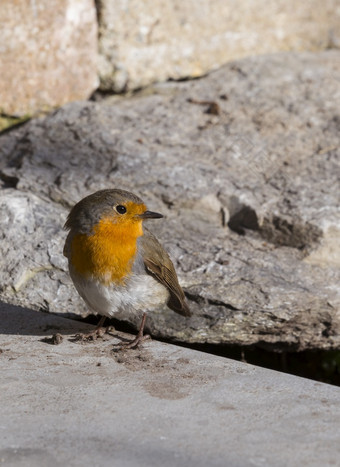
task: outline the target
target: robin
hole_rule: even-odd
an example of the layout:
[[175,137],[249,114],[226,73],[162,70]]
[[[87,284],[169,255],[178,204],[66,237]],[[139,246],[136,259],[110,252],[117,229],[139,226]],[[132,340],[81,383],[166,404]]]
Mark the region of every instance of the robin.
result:
[[92,338],[103,335],[103,326],[105,319],[124,309],[128,309],[135,312],[144,311],[139,331],[135,339],[124,345],[129,348],[136,347],[146,338],[143,334],[146,317],[146,310],[150,311],[166,303],[169,308],[185,317],[191,315],[181,288],[171,259],[153,234],[143,227],[143,220],[163,218],[163,215],[149,210],[141,199],[130,192],[118,189],[104,189],[96,192],[84,198],[73,207],[69,214],[64,227],[69,231],[64,248],[64,254],[68,259],[70,275],[79,294],[93,312],[102,316],[96,330],[89,334]]

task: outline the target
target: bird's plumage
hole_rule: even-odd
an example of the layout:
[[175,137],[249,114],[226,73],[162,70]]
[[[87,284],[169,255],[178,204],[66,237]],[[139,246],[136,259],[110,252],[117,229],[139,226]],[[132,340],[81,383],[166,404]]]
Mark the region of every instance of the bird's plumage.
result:
[[171,259],[154,235],[142,226],[143,219],[163,217],[159,214],[148,211],[140,198],[133,194],[123,190],[114,189],[99,191],[83,199],[72,208],[64,227],[70,230],[64,248],[64,255],[68,258],[71,277],[80,295],[94,312],[108,317],[125,308],[136,310],[154,309],[165,303],[174,311],[185,316],[191,315]]

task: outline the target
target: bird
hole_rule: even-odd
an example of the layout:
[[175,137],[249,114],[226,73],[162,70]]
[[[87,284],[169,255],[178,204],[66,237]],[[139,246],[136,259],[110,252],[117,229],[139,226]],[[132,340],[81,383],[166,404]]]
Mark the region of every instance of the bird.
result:
[[144,329],[147,313],[165,304],[172,310],[185,317],[192,316],[173,264],[168,254],[156,238],[143,224],[146,220],[163,218],[162,214],[148,210],[145,203],[137,196],[131,192],[116,188],[100,190],[87,196],[74,205],[67,218],[64,229],[69,231],[65,243],[63,253],[68,260],[69,274],[77,291],[91,311],[101,316],[97,329],[88,334],[93,338],[104,335],[103,326],[106,318],[110,318],[124,309],[137,313],[142,312],[142,318],[137,337],[123,345],[128,348],[138,347],[148,336],[144,336]]

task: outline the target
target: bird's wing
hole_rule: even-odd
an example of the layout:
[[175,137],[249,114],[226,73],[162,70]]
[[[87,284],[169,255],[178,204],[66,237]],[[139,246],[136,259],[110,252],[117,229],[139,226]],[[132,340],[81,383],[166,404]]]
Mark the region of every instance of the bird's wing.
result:
[[191,312],[186,302],[184,292],[179,284],[176,272],[172,262],[169,256],[158,241],[155,236],[151,234],[148,230],[144,228],[144,235],[139,239],[141,248],[142,255],[146,271],[167,288],[170,293],[170,297],[167,305],[174,311],[184,316],[191,316]]
[[70,252],[70,247],[72,239],[73,236],[71,232],[69,232],[67,237],[65,243],[63,250],[63,255],[67,258],[69,258]]

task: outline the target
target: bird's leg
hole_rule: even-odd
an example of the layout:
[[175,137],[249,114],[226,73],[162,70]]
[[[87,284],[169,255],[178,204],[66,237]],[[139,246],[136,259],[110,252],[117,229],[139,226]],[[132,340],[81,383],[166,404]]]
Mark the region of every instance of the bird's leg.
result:
[[102,316],[97,326],[94,330],[87,333],[80,333],[75,336],[76,340],[80,340],[85,341],[94,340],[98,338],[102,338],[107,331],[108,333],[108,331],[110,327],[103,327],[103,325],[106,319],[106,316]]
[[130,341],[117,344],[113,347],[118,347],[121,349],[125,348],[123,349],[135,348],[137,347],[144,341],[151,338],[151,336],[149,335],[144,335],[143,333],[146,320],[147,314],[148,313],[144,312],[142,318],[141,324],[137,335],[134,339]]

